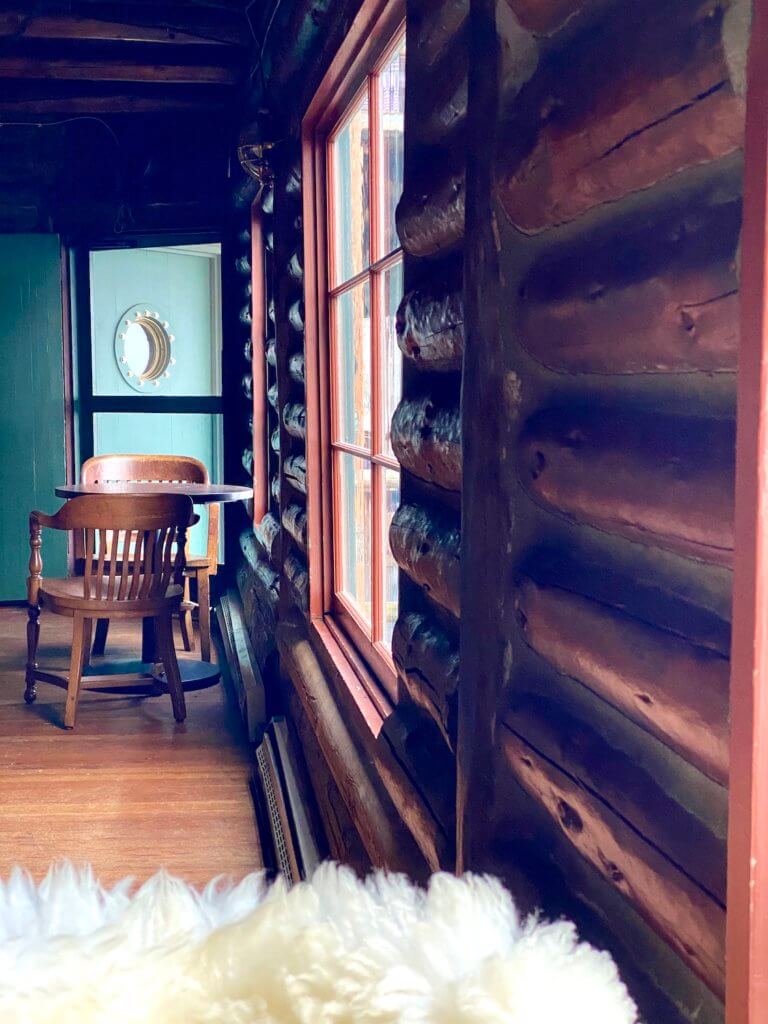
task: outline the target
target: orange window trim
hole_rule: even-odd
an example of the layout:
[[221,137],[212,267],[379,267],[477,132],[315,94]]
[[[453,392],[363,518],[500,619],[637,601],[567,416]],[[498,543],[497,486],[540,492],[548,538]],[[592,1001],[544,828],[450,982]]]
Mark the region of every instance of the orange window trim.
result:
[[[314,636],[336,662],[343,662],[341,677],[357,680],[377,714],[386,717],[396,696],[396,675],[391,655],[385,644],[372,638],[383,637],[384,620],[384,477],[387,469],[399,471],[399,463],[383,451],[384,436],[380,376],[379,312],[385,271],[402,260],[402,250],[380,253],[377,132],[369,130],[370,250],[365,268],[350,279],[337,283],[332,273],[333,245],[329,230],[333,215],[333,189],[330,145],[354,103],[368,92],[369,127],[378,123],[377,74],[403,36],[405,7],[403,0],[366,0],[314,97],[302,124],[303,193],[305,236],[305,344],[307,404],[307,470],[310,594],[310,610]],[[334,421],[337,404],[331,350],[331,307],[334,299],[364,282],[369,282],[371,333],[371,450],[341,440]],[[334,475],[339,457],[341,452],[366,461],[371,471],[371,503],[376,517],[371,536],[372,566],[371,595],[372,621],[369,627],[356,604],[334,585],[341,576],[337,519],[334,515]]]

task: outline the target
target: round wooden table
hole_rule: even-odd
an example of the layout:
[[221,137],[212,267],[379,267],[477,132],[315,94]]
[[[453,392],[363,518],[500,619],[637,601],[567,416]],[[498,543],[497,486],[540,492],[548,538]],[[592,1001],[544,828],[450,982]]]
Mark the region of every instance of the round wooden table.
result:
[[[231,502],[245,500],[253,496],[252,488],[236,485],[191,483],[133,482],[112,482],[103,484],[74,484],[57,486],[54,491],[57,496],[68,499],[95,494],[187,494],[195,505]],[[100,664],[97,668],[87,667],[82,680],[87,690],[87,673],[99,675],[125,673],[138,674],[147,677],[147,684],[117,686],[108,688],[112,692],[142,693],[147,692],[154,694],[165,692],[165,680],[162,665],[157,662],[153,620],[144,619],[142,633],[142,662]],[[221,675],[215,664],[191,659],[179,659],[179,668],[185,691],[198,689],[213,685]]]

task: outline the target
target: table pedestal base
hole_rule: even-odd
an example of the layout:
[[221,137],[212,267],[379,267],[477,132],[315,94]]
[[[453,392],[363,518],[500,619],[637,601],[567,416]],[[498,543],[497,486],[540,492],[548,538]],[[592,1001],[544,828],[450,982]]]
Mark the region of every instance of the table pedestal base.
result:
[[[123,662],[104,662],[87,667],[82,678],[82,689],[89,690],[125,694],[160,695],[168,693],[162,665],[143,661]],[[188,692],[209,687],[215,684],[220,679],[220,670],[216,664],[188,659],[179,659],[179,667],[184,691]],[[133,675],[138,677],[135,682],[117,682],[112,686],[101,682],[98,687],[88,687],[88,675],[102,677],[112,675]]]

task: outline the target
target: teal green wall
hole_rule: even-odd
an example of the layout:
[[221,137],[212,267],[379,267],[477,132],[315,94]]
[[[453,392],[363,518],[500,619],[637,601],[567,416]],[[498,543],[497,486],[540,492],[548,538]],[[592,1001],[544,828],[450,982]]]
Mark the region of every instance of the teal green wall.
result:
[[[56,235],[0,235],[0,346],[3,370],[0,380],[0,602],[24,599],[29,556],[28,535],[28,514],[33,508],[52,513],[63,503],[53,495],[55,486],[66,482],[60,242]],[[44,575],[66,575],[66,535],[45,530],[43,547]]]

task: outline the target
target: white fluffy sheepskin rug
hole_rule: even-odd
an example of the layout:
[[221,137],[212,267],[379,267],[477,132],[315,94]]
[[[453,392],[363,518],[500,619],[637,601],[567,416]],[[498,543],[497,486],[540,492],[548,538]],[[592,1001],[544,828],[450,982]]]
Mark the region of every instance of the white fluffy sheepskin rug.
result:
[[531,1024],[636,1024],[636,1011],[609,956],[579,942],[573,924],[521,920],[510,897],[496,880],[435,875],[425,893],[400,876],[378,874],[361,883],[349,870],[325,864],[310,881],[288,890],[280,881],[268,888],[261,875],[251,875],[236,886],[216,879],[202,893],[161,872],[134,893],[128,880],[109,890],[98,885],[91,871],[64,864],[54,867],[38,887],[19,869],[0,888],[0,1021],[4,1024],[93,1024]]

